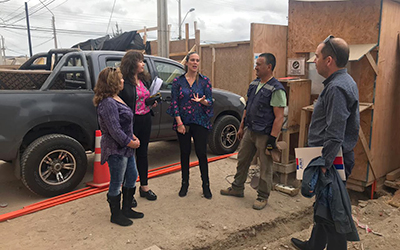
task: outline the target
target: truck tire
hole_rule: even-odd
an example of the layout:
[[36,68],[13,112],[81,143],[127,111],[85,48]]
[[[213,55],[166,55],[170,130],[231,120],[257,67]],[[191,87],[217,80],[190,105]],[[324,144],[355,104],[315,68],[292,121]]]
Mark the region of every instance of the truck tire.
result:
[[233,153],[237,148],[239,144],[239,140],[238,139],[237,134],[240,124],[239,120],[235,117],[231,115],[226,115],[218,118],[215,122],[213,128],[209,137],[209,142],[208,144],[210,149],[213,153],[218,155],[223,154]]
[[49,134],[41,137],[32,142],[23,153],[21,159],[21,175],[24,185],[33,192],[40,195],[50,197],[71,191],[80,183],[86,173],[87,163],[87,159],[85,151],[81,144],[74,139],[68,136],[60,134]]

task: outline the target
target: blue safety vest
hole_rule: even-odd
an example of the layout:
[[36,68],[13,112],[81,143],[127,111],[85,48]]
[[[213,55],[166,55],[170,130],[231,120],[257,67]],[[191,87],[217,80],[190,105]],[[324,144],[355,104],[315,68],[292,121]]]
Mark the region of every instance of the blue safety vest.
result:
[[259,90],[256,95],[256,90],[260,82],[260,79],[256,79],[252,81],[249,87],[247,95],[248,99],[246,106],[246,111],[245,124],[250,130],[266,134],[270,134],[272,129],[273,123],[275,119],[273,108],[270,104],[272,95],[273,92],[281,89],[285,91],[283,86],[276,78],[272,78]]

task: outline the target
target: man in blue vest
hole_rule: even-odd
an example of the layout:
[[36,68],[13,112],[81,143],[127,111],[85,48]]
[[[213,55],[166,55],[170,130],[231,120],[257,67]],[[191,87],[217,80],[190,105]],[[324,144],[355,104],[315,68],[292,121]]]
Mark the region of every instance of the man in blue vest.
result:
[[277,79],[273,77],[273,72],[276,64],[276,60],[274,55],[270,53],[262,53],[257,59],[255,67],[257,78],[250,84],[247,95],[248,98],[238,133],[238,137],[241,142],[238,155],[237,171],[231,187],[220,191],[221,195],[244,197],[244,186],[252,160],[258,150],[259,154],[260,164],[260,176],[258,188],[257,187],[258,196],[253,205],[253,209],[260,210],[266,206],[272,188],[273,174],[273,162],[270,155],[265,154],[265,149],[271,150],[276,148],[276,140],[281,130],[284,119],[284,108],[286,105],[286,93],[283,86]]

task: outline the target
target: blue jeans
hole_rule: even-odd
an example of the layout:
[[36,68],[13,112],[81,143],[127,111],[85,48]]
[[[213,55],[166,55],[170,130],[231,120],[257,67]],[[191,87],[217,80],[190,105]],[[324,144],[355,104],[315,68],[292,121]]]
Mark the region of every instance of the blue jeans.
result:
[[108,193],[109,196],[116,196],[120,194],[121,185],[128,188],[132,188],[135,187],[136,179],[137,181],[138,174],[136,166],[135,158],[134,156],[130,157],[126,157],[118,155],[110,155],[107,161],[109,166],[110,176],[110,181]]

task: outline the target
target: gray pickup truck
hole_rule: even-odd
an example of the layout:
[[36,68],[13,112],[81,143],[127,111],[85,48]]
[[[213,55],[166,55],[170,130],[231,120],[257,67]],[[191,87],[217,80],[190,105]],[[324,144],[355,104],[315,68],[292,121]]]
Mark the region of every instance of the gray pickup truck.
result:
[[[87,152],[94,151],[95,131],[98,127],[95,107],[92,102],[93,94],[93,89],[100,71],[107,66],[118,66],[125,52],[107,51],[83,51],[75,49],[57,49],[35,55],[17,70],[0,70],[0,160],[12,162],[15,169],[16,176],[21,178],[26,187],[35,193],[45,196],[53,196],[73,190],[81,181],[86,172],[87,164]],[[223,154],[233,152],[238,147],[237,132],[244,107],[244,99],[240,96],[227,91],[213,89],[214,108],[213,127],[209,137],[209,147],[214,154]],[[172,117],[166,114],[171,98],[171,86],[173,78],[185,72],[183,66],[175,61],[169,59],[145,55],[146,70],[151,74],[152,78],[158,77],[164,80],[160,91],[163,100],[154,110],[151,140],[155,141],[176,139],[176,134],[172,129]]]

